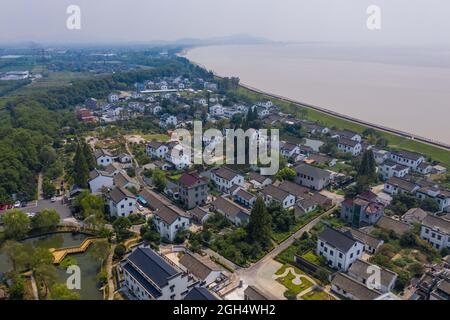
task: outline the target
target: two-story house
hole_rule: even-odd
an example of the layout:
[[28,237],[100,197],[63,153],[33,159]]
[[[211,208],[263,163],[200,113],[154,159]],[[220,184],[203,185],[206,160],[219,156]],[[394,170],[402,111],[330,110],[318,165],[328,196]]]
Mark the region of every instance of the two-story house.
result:
[[240,174],[233,170],[227,167],[220,167],[215,169],[211,170],[211,179],[219,190],[227,192],[235,185],[244,186],[244,177]]
[[318,236],[316,254],[322,256],[326,259],[326,263],[331,267],[343,271],[347,271],[348,269],[353,263],[355,261],[362,256],[364,249],[364,244],[350,235],[350,234],[339,231],[332,228],[326,227]]
[[154,212],[153,220],[152,220],[161,236],[161,237],[165,238],[171,242],[173,242],[176,236],[177,232],[184,230],[189,228],[190,224],[190,220],[187,216],[179,214],[173,206],[165,205],[155,211]]
[[208,180],[204,177],[200,177],[197,172],[191,172],[189,173],[183,173],[178,182],[179,190],[179,194],[180,200],[186,210],[194,209],[197,206],[205,204],[207,200],[208,196]]
[[272,203],[276,203],[280,204],[283,208],[287,209],[293,207],[296,199],[294,195],[284,190],[273,185],[269,185],[265,187],[264,187],[260,192],[267,206],[268,205]]
[[156,158],[163,159],[169,151],[167,143],[155,141],[152,141],[146,144],[146,151],[149,156],[153,158]]
[[111,216],[120,217],[127,217],[132,214],[136,212],[136,204],[137,198],[131,192],[124,188],[118,187],[114,187],[111,191],[106,194],[106,197],[108,202],[110,214]]
[[181,300],[187,295],[191,288],[195,286],[197,281],[186,272],[184,272],[171,261],[149,248],[143,247],[137,247],[121,264],[121,269],[123,273],[123,285],[128,289],[128,293],[138,300]]
[[301,185],[311,188],[311,189],[319,191],[328,186],[330,182],[331,173],[325,170],[306,164],[301,164],[296,167],[295,166],[296,174],[295,182]]
[[384,212],[384,205],[376,200],[377,199],[367,197],[363,195],[359,195],[352,199],[347,199],[342,202],[340,218],[356,227],[360,227],[366,225],[373,225],[383,216]]
[[426,240],[436,248],[436,249],[441,250],[445,248],[450,249],[450,221],[440,217],[432,215],[428,215],[422,222],[421,226],[420,235],[422,239]]

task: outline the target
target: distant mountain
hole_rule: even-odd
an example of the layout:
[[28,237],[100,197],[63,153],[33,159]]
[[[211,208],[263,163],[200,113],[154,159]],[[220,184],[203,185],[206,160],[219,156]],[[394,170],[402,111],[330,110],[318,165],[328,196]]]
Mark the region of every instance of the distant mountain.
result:
[[272,43],[273,41],[262,37],[258,37],[245,34],[240,34],[236,35],[227,36],[219,37],[214,37],[202,39],[194,38],[186,38],[177,40],[173,42],[174,44],[192,46],[215,45],[219,45],[242,44],[257,44]]

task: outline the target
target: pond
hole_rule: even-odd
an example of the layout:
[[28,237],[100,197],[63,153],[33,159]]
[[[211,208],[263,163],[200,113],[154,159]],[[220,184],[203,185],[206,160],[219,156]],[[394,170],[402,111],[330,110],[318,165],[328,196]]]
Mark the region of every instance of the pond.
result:
[[[97,286],[96,276],[100,270],[101,264],[89,256],[89,248],[86,252],[78,254],[72,254],[68,256],[77,260],[77,264],[81,270],[81,289],[76,291],[78,292],[83,300],[99,300],[103,299],[103,294]],[[25,243],[29,243],[35,247],[50,248],[55,248],[55,249],[80,245],[88,236],[84,234],[60,233],[55,233],[27,239],[22,242]],[[7,255],[0,250],[0,272],[8,272],[12,267]],[[61,283],[65,283],[70,274],[67,274],[65,269],[58,266],[57,271],[59,280]]]

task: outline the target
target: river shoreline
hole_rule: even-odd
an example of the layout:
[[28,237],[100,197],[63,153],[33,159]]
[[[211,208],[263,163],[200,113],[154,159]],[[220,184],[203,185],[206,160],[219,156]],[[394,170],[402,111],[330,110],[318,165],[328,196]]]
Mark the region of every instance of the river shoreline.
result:
[[[373,123],[331,110],[307,103],[302,102],[295,99],[279,95],[256,88],[244,83],[240,83],[241,87],[254,93],[263,95],[272,99],[281,100],[285,102],[291,103],[299,107],[310,109],[323,113],[336,118],[348,121],[366,127],[371,128],[392,134],[411,140],[417,141],[423,143],[448,151],[450,151],[450,145],[440,141],[415,134],[396,129]],[[204,69],[209,70],[205,65],[188,57],[189,51],[195,49],[195,47],[184,49],[179,53],[179,56],[186,58],[192,63]],[[225,76],[218,74],[214,69],[212,71],[214,75],[219,78],[223,78]]]

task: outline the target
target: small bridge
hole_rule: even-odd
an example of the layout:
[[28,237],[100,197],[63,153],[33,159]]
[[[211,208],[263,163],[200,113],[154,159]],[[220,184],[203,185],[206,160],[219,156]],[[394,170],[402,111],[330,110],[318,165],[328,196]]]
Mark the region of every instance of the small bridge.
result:
[[50,252],[53,254],[54,258],[54,264],[60,264],[68,254],[81,253],[85,252],[93,242],[97,241],[102,239],[103,238],[93,237],[89,237],[84,240],[79,246],[70,247],[57,249],[50,249]]

